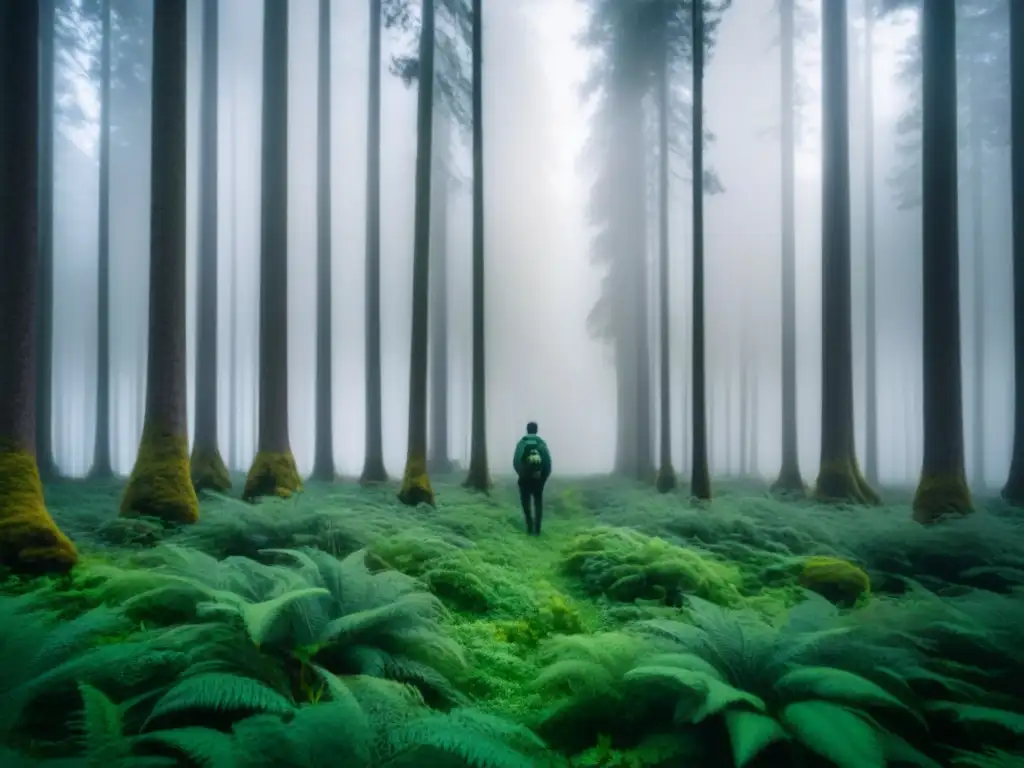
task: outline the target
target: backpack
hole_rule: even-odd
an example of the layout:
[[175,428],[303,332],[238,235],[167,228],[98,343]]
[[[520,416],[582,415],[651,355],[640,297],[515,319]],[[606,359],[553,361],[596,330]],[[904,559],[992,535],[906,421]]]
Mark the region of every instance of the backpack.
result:
[[522,457],[520,467],[520,477],[528,479],[539,479],[542,475],[543,459],[537,441],[530,439],[526,445]]

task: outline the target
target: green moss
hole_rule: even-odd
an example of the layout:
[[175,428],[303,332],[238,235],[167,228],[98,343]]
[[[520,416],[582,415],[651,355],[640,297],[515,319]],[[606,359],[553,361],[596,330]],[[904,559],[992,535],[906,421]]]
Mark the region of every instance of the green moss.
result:
[[802,586],[818,593],[832,602],[845,607],[853,606],[861,599],[870,595],[870,579],[864,571],[848,561],[831,557],[818,556],[809,558],[804,562],[799,581]]
[[685,594],[693,594],[720,604],[734,604],[740,597],[738,586],[742,577],[737,569],[702,553],[673,545],[661,539],[620,528],[599,528],[593,531],[577,536],[564,551],[564,568],[566,572],[581,579],[586,590],[591,594],[603,594],[616,601],[654,600],[670,605],[680,605]]
[[670,462],[662,465],[657,475],[655,483],[656,489],[661,493],[667,493],[676,488],[677,484],[676,475]]
[[0,442],[0,563],[8,571],[30,575],[67,572],[76,564],[78,556],[75,547],[57,526],[45,507],[44,496],[36,461],[31,454],[8,442]]
[[261,497],[272,496],[287,498],[302,489],[302,484],[293,455],[290,451],[281,453],[260,451],[255,455],[247,477],[242,496],[245,501],[253,501]]
[[168,433],[147,424],[144,428],[136,461],[121,500],[121,515],[126,516],[141,516],[159,519],[171,523],[195,523],[199,516],[198,500],[191,480],[187,436]]
[[424,457],[413,454],[409,454],[401,485],[398,495],[399,500],[404,504],[411,506],[416,506],[420,504],[435,505],[435,494],[428,474]]
[[866,481],[861,473],[856,459],[850,459],[823,463],[819,471],[814,494],[816,500],[828,503],[849,503],[871,505],[878,505],[880,501],[879,497]]
[[930,524],[952,516],[962,516],[973,512],[973,504],[969,487],[963,474],[953,474],[933,475],[922,473],[913,501],[913,519],[920,524]]
[[193,486],[197,492],[208,490],[219,492],[225,492],[231,488],[231,482],[228,470],[217,447],[200,448],[198,444],[194,446],[191,458],[191,474]]

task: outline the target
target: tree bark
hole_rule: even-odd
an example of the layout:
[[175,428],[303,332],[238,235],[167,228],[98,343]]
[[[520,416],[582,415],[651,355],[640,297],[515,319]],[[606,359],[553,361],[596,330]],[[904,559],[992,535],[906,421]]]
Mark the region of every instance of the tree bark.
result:
[[419,45],[419,73],[417,115],[417,151],[415,183],[414,245],[412,283],[412,327],[410,353],[408,440],[406,465],[398,498],[405,505],[434,504],[434,493],[426,467],[427,437],[427,385],[429,342],[429,311],[431,180],[435,35],[435,0],[422,0],[422,27]]
[[259,363],[258,448],[246,481],[243,497],[250,501],[262,496],[288,496],[301,489],[301,482],[290,446],[288,423],[288,290],[287,218],[288,188],[288,48],[289,0],[265,0],[263,44],[263,73],[261,214],[260,290],[259,307]]
[[693,220],[692,349],[692,432],[691,496],[706,500],[712,498],[708,456],[705,356],[704,260],[703,181],[703,73],[704,45],[703,12],[702,3],[691,3],[693,53],[693,108],[692,129]]
[[985,436],[984,377],[985,363],[985,266],[983,172],[984,152],[980,124],[983,119],[976,86],[972,83],[969,89],[970,119],[969,137],[970,145],[970,187],[972,238],[973,318],[973,376],[974,380],[972,409],[973,477],[976,488],[983,489],[985,484]]
[[449,453],[448,382],[448,302],[447,294],[448,228],[448,200],[450,192],[451,156],[451,119],[444,109],[437,109],[435,120],[437,134],[433,162],[433,211],[431,253],[431,307],[430,330],[431,334],[430,385],[430,472],[445,474],[450,473],[453,469]]
[[956,73],[956,9],[948,0],[925,0],[921,12],[922,36],[922,169],[923,283],[923,375],[924,456],[921,475],[913,504],[915,521],[928,524],[950,514],[965,514],[973,509],[965,477],[962,404],[959,290],[957,124]]
[[39,117],[39,150],[38,161],[39,183],[38,238],[36,364],[36,422],[35,449],[39,472],[44,481],[57,477],[59,473],[53,449],[53,395],[52,391],[54,310],[53,301],[54,260],[53,247],[54,195],[55,91],[55,0],[41,0],[39,22],[40,26]]
[[470,463],[465,486],[486,492],[491,484],[489,473],[486,434],[485,294],[484,203],[483,127],[482,38],[482,0],[473,0],[472,60],[473,190],[472,319],[472,397]]
[[782,461],[779,476],[771,488],[776,493],[804,495],[804,484],[799,467],[796,360],[796,277],[795,254],[795,83],[794,51],[795,45],[794,0],[779,0],[781,55],[781,209],[782,223],[781,254],[782,320],[781,359]]
[[98,211],[98,241],[97,358],[96,419],[93,460],[90,476],[94,478],[108,478],[112,476],[110,438],[110,193],[111,86],[112,72],[112,24],[110,0],[103,0],[101,4],[102,31],[101,38],[101,72]]
[[663,494],[676,488],[676,475],[672,464],[671,443],[670,353],[669,242],[669,180],[670,160],[668,134],[669,130],[670,89],[669,85],[668,24],[664,23],[665,39],[660,42],[660,53],[662,57],[658,69],[658,211],[659,323],[660,429],[660,453],[656,489]]
[[153,59],[152,146],[159,149],[152,153],[151,195],[148,365],[145,420],[137,458],[122,499],[121,514],[157,517],[170,522],[195,522],[198,518],[198,504],[189,469],[186,375],[186,109],[187,19],[186,5],[176,0],[155,0],[154,13]]
[[318,88],[317,118],[318,128],[318,166],[317,179],[318,227],[317,236],[317,339],[315,449],[313,477],[320,480],[333,480],[335,476],[333,445],[332,362],[332,244],[331,221],[332,196],[331,191],[331,58],[330,54],[331,0],[319,0]]
[[1014,419],[1012,456],[1007,480],[1002,491],[1003,499],[1016,506],[1024,506],[1024,7],[1012,1],[1009,5],[1010,37],[1011,161],[1012,206],[1012,227],[1014,370]]
[[878,482],[878,438],[877,314],[875,198],[875,186],[873,53],[874,0],[865,0],[865,36],[864,59],[865,95],[865,159],[865,271],[866,293],[866,355],[865,368],[866,384],[865,397],[866,419],[865,474],[867,482],[874,484]]
[[36,345],[35,340],[37,260],[38,158],[40,11],[37,2],[0,3],[0,275],[0,374],[0,566],[27,573],[67,572],[77,561],[76,549],[58,528],[46,510],[35,454]]
[[823,83],[822,220],[822,388],[821,461],[815,494],[819,500],[877,504],[878,498],[863,478],[857,464],[854,439],[851,292],[849,131],[848,114],[847,0],[822,0],[822,79]]
[[366,217],[366,366],[366,414],[364,466],[360,478],[363,483],[383,482],[388,479],[383,457],[382,418],[381,320],[380,255],[380,224],[381,50],[381,0],[369,0],[369,71],[367,126]]
[[218,232],[219,210],[218,144],[219,124],[218,106],[219,18],[219,0],[204,0],[203,15],[200,155],[201,159],[199,260],[196,375],[196,398],[195,437],[191,462],[191,475],[196,491],[207,489],[222,492],[231,487],[230,477],[221,455],[218,440],[218,343]]

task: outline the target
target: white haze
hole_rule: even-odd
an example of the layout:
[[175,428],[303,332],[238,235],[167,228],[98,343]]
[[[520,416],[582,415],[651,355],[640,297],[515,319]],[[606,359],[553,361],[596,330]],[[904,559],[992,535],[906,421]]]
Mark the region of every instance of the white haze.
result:
[[[585,320],[597,293],[600,273],[589,264],[586,179],[577,162],[587,136],[589,116],[576,95],[589,60],[574,42],[586,14],[579,0],[485,1],[484,60],[489,453],[494,472],[505,472],[514,442],[528,419],[536,419],[552,447],[558,472],[577,473],[609,471],[615,443],[614,379],[608,350],[588,337]],[[780,175],[778,142],[779,68],[773,0],[742,0],[726,14],[706,76],[706,126],[718,136],[705,157],[721,176],[726,192],[706,199],[707,298],[712,472],[737,468],[740,337],[745,327],[754,361],[758,403],[757,468],[766,477],[777,472],[780,450]],[[236,470],[246,468],[255,448],[256,305],[258,290],[262,6],[250,0],[222,0],[220,43],[220,433],[224,454]],[[894,161],[894,127],[908,96],[895,77],[900,51],[914,20],[901,15],[876,25],[874,59],[878,286],[879,458],[883,483],[914,478],[921,460],[920,210],[897,212],[886,178]],[[364,445],[364,243],[368,2],[334,2],[332,15],[332,107],[334,410],[336,461],[340,473],[358,474]],[[81,476],[91,463],[95,415],[96,166],[94,129],[57,141],[55,443],[60,467]],[[315,340],[317,0],[291,0],[289,103],[289,402],[292,445],[301,471],[309,471],[313,458]],[[389,473],[401,472],[406,448],[416,91],[383,74],[382,187],[384,450]],[[112,160],[112,375],[114,461],[117,472],[130,471],[141,427],[141,377],[144,373],[149,197],[147,126],[125,126],[136,137],[128,148],[115,147]],[[807,129],[797,159],[798,362],[800,460],[805,478],[816,474],[820,434],[820,40],[815,34],[798,52],[797,63],[814,96],[803,112]],[[987,315],[985,445],[987,482],[1001,483],[1009,463],[1011,394],[1008,155],[993,151],[986,169]],[[461,184],[450,207],[450,442],[455,459],[468,456],[469,410],[471,214],[467,136],[462,136]],[[671,194],[673,450],[676,469],[682,468],[684,375],[689,376],[690,199],[687,164],[680,158]],[[864,448],[863,117],[863,64],[859,1],[851,4],[851,111],[857,448]],[[190,0],[188,223],[190,378],[193,372],[198,204],[198,115],[201,3]],[[962,205],[965,428],[970,460],[972,413],[970,211]],[[232,253],[237,251],[239,344],[232,350],[229,325]],[[232,359],[240,366],[237,392],[228,385]],[[385,39],[384,66],[397,41]],[[229,407],[236,414],[236,434],[230,434]],[[733,436],[725,435],[727,399]]]

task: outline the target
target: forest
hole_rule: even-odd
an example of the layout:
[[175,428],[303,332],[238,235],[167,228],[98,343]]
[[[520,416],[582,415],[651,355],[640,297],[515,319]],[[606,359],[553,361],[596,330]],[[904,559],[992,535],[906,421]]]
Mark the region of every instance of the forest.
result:
[[[365,48],[365,122],[339,176],[336,153],[349,131],[353,53],[338,40],[355,4],[313,0],[19,0],[0,4],[0,764],[5,768],[202,767],[745,768],[1018,768],[1024,764],[1024,89],[1024,5],[1010,0],[774,0],[762,4],[772,43],[760,60],[777,77],[778,124],[760,135],[780,173],[768,192],[778,229],[767,260],[743,262],[721,249],[712,208],[735,184],[708,88],[728,30],[751,7],[728,0],[581,0],[517,5],[503,0],[364,0],[366,26],[343,30]],[[569,197],[586,219],[583,255],[595,290],[558,301],[576,273],[547,284],[531,270],[565,245],[511,266],[509,254],[548,225],[507,214],[527,188],[551,208],[558,174],[517,168],[535,145],[488,112],[528,69],[526,28],[562,34],[574,13],[577,60],[549,58],[513,96],[542,110],[534,82],[565,80],[587,127]],[[555,298],[547,319],[587,306],[577,324],[608,369],[609,471],[575,472],[598,429],[567,439],[559,411],[588,412],[603,384],[590,370],[558,383],[550,363],[583,343],[528,313]],[[897,259],[889,224],[908,215],[919,241],[914,289],[920,392],[893,394],[886,343],[906,332],[885,302]],[[884,178],[877,179],[875,106],[886,92],[874,54],[899,18],[911,29],[890,79],[906,89]],[[366,191],[358,211],[362,327],[353,334],[337,281],[352,245],[336,220],[352,185]],[[553,450],[532,526],[519,457],[505,441],[535,415]],[[992,179],[1006,165],[1008,318],[993,323]],[[821,285],[809,299],[799,247],[808,155],[820,184],[820,238],[811,249]],[[801,453],[807,399],[806,303],[820,304],[812,359],[821,381],[812,426],[821,443],[813,473]],[[410,99],[408,223],[393,188],[397,98]],[[256,126],[247,126],[237,87],[243,24],[258,47]],[[406,323],[407,400],[394,416],[388,327]],[[65,340],[75,333],[85,271],[96,301],[86,353]],[[912,486],[894,479],[892,436],[921,449]],[[64,395],[80,357],[90,357],[95,398]],[[387,422],[401,424],[405,468],[389,471]],[[729,334],[722,334],[712,277],[728,273]],[[360,373],[359,435],[338,389]],[[810,119],[807,54],[818,41],[810,66],[820,77],[820,125]],[[988,413],[1006,419],[1008,457],[1003,473]],[[308,250],[311,293],[296,299],[289,285]],[[238,237],[238,201],[251,191],[253,238]],[[360,334],[360,366],[338,366],[338,347]],[[296,155],[309,157],[311,198],[296,193]],[[339,447],[355,440],[361,471],[340,471]],[[1001,370],[1012,372],[1008,409],[990,397]],[[310,338],[312,368],[294,365],[296,336]],[[296,403],[309,397],[312,433],[296,428]],[[295,247],[295,220],[309,212],[309,246]],[[1012,360],[991,360],[998,335],[1009,335]],[[395,230],[407,231],[399,268],[389,259]],[[765,293],[778,301],[778,314],[753,316]],[[312,114],[295,118],[297,93],[307,88]],[[87,238],[96,261],[68,260]],[[313,448],[308,470],[296,459],[307,436]],[[779,345],[761,343],[758,325],[771,325]],[[514,408],[495,380],[530,402]],[[238,349],[254,350],[246,383]],[[765,397],[769,355],[779,384]],[[455,259],[464,218],[466,265]],[[396,298],[392,269],[409,278]],[[308,308],[313,334],[295,327]]]

